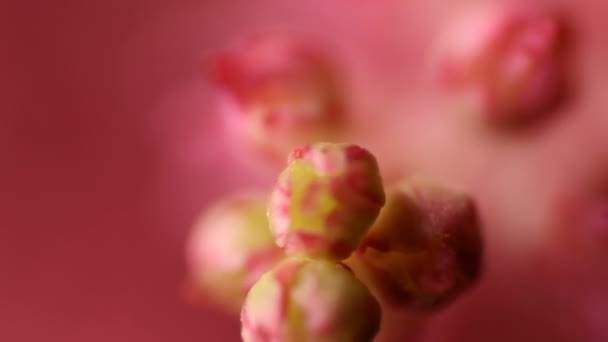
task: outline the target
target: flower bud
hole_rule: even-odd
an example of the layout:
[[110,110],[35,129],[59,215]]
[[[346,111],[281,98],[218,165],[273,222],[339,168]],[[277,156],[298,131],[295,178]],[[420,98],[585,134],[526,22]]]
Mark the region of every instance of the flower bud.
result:
[[291,257],[266,274],[253,286],[248,294],[241,313],[242,337],[245,342],[266,342],[271,341],[284,342],[333,342],[338,341],[371,342],[379,329],[381,313],[378,303],[368,290],[349,270],[338,264],[329,261],[294,258]]
[[510,9],[499,7],[482,7],[463,16],[447,27],[437,47],[435,64],[439,85],[455,102],[456,106],[480,116],[482,121],[494,124],[508,125],[521,123],[540,116],[551,110],[560,99],[564,89],[563,50],[563,29],[561,23],[554,17],[529,11]]
[[262,35],[253,38],[236,47],[217,56],[212,67],[214,80],[221,92],[220,108],[234,131],[243,141],[254,149],[278,160],[296,146],[305,143],[332,138],[344,124],[344,112],[342,96],[339,92],[335,72],[328,59],[316,49],[284,36],[270,35]]
[[389,304],[424,309],[432,309],[452,299],[475,281],[480,273],[481,259],[481,244],[479,226],[476,211],[471,199],[462,194],[421,182],[411,182],[402,184],[389,193],[387,203],[380,216],[364,240],[359,251],[348,262],[358,274],[362,272],[361,276],[381,299]]
[[281,173],[272,193],[268,212],[270,227],[278,245],[285,249],[286,253],[321,258],[340,260],[349,256],[358,245],[384,204],[384,191],[376,160],[371,153],[356,145],[342,144],[319,143],[311,145],[304,145],[293,150],[289,157],[287,168]]
[[202,216],[195,225],[188,241],[187,254],[191,278],[197,291],[201,292],[233,312],[239,312],[241,306],[247,292],[253,284],[264,273],[276,265],[283,257],[283,253],[276,245],[268,227],[266,212],[267,197],[258,193],[238,193],[214,205],[204,212]]

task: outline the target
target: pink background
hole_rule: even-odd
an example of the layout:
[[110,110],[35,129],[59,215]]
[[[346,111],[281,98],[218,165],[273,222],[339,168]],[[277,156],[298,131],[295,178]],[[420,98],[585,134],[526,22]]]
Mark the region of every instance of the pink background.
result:
[[[595,214],[595,197],[587,194],[588,180],[606,178],[608,129],[606,86],[608,79],[607,6],[603,1],[533,1],[567,14],[576,35],[572,68],[575,94],[555,117],[528,131],[504,135],[472,129],[444,113],[425,86],[424,68],[432,38],[445,18],[472,1],[348,1],[342,0],[278,1],[167,1],[163,0],[31,1],[4,0],[0,7],[0,342],[38,341],[238,341],[239,321],[212,308],[188,305],[180,290],[185,277],[183,245],[191,223],[206,203],[242,186],[269,186],[276,174],[275,167],[264,167],[233,148],[212,108],[213,95],[203,73],[206,56],[243,34],[270,29],[294,31],[316,39],[338,59],[349,83],[357,124],[368,129],[355,138],[376,152],[388,172],[421,172],[468,188],[478,198],[486,226],[486,273],[478,286],[446,310],[428,319],[428,331],[420,338],[430,341],[607,341],[608,275],[604,261],[608,255],[608,223],[603,221],[586,230],[585,217]],[[384,336],[401,342],[397,327],[415,323],[403,314],[390,313]],[[569,214],[571,209],[582,207],[582,216]]]

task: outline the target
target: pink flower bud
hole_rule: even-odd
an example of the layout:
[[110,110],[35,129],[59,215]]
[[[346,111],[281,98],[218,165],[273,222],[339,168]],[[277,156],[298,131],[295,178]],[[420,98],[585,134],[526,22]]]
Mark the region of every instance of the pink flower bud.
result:
[[247,292],[263,273],[275,266],[283,257],[283,253],[276,245],[268,227],[266,212],[267,197],[257,193],[239,193],[221,201],[205,211],[194,227],[187,245],[187,254],[191,277],[196,287],[210,298],[233,312],[239,312],[241,306]]
[[359,342],[371,342],[379,329],[381,313],[378,303],[365,286],[347,269],[338,264],[328,261],[293,258],[288,259],[266,274],[253,286],[248,294],[241,313],[242,337],[245,342],[262,342],[277,341],[304,342],[308,341],[323,342],[348,341]]
[[293,150],[289,157],[289,164],[281,174],[272,193],[268,212],[270,227],[278,245],[289,254],[294,254],[339,260],[347,258],[358,245],[384,204],[384,191],[376,160],[371,153],[355,145],[342,144],[318,143],[311,145],[304,145]]
[[404,183],[389,193],[387,203],[380,215],[361,245],[359,253],[355,254],[348,262],[367,281],[374,291],[382,300],[390,305],[409,306],[420,309],[429,309],[434,308],[448,301],[469,286],[479,276],[482,250],[478,222],[474,205],[468,197],[462,194],[420,182]]
[[560,99],[564,89],[563,50],[563,28],[555,17],[530,11],[510,9],[499,7],[482,7],[463,16],[447,27],[438,45],[435,65],[439,84],[446,93],[451,95],[458,107],[465,111],[480,115],[485,122],[509,125],[524,122],[531,118],[535,118],[551,110]]
[[221,109],[238,135],[253,148],[270,156],[280,158],[297,145],[331,138],[344,121],[344,109],[334,70],[327,59],[318,50],[283,36],[265,35],[255,37],[232,49],[217,56],[212,67],[214,80],[222,93]]

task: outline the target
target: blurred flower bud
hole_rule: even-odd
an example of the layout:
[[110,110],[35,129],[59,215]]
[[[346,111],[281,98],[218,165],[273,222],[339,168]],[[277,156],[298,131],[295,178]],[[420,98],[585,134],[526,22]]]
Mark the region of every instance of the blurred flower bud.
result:
[[359,252],[354,254],[347,262],[362,278],[382,301],[390,305],[410,307],[418,309],[433,309],[452,299],[475,281],[480,272],[482,250],[479,225],[475,208],[472,201],[465,195],[422,182],[407,182],[389,192],[387,202],[378,219],[362,243]]
[[205,211],[194,227],[187,245],[187,253],[190,275],[196,289],[211,299],[233,312],[239,312],[241,306],[248,290],[261,275],[276,265],[283,257],[283,253],[276,245],[268,227],[266,212],[267,197],[257,193],[239,193],[223,200]]
[[563,52],[564,34],[562,24],[554,17],[535,13],[531,11],[510,9],[498,7],[482,7],[466,14],[447,27],[438,44],[435,57],[435,69],[440,87],[455,100],[457,107],[480,116],[484,122],[502,125],[518,124],[540,116],[550,111],[562,97],[564,89]]
[[242,337],[245,342],[287,341],[292,342],[333,342],[338,341],[371,342],[379,329],[381,313],[378,303],[365,286],[347,269],[338,264],[329,261],[292,258],[285,261],[261,277],[248,294],[241,313]]
[[220,104],[222,113],[229,121],[234,132],[247,144],[259,152],[276,159],[280,159],[296,146],[301,144],[315,141],[332,139],[344,124],[345,116],[342,97],[334,69],[326,58],[316,49],[302,44],[284,36],[268,35],[255,36],[240,45],[217,56],[212,66],[213,78],[222,95]]

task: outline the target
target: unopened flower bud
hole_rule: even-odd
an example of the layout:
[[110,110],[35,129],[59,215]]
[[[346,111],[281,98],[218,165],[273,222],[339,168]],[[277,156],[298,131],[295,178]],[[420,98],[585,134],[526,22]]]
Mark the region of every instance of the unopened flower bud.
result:
[[452,299],[458,294],[470,286],[480,273],[482,249],[480,235],[480,229],[474,204],[468,196],[449,190],[422,182],[411,182],[402,184],[388,194],[387,203],[380,215],[363,242],[359,250],[348,262],[369,284],[380,298],[390,305],[411,307],[419,309],[432,309]]
[[484,122],[503,125],[518,124],[540,116],[553,109],[563,94],[565,80],[563,64],[563,57],[564,34],[562,24],[555,17],[521,9],[517,10],[495,6],[478,8],[461,17],[446,28],[444,36],[439,40],[435,58],[435,69],[440,87],[455,100],[456,108],[479,115]]
[[202,216],[195,225],[188,242],[187,253],[190,275],[195,289],[233,312],[238,312],[249,289],[262,274],[272,268],[282,259],[284,254],[276,245],[268,227],[266,212],[267,196],[253,192],[236,194],[214,205],[204,212]]
[[245,342],[333,342],[338,341],[371,342],[379,329],[381,313],[378,303],[365,286],[348,269],[331,261],[289,258],[275,268],[261,277],[248,294],[241,313],[242,337]]
[[220,109],[241,141],[259,151],[278,160],[296,146],[305,143],[333,138],[338,130],[344,125],[344,110],[335,70],[327,58],[317,49],[285,36],[269,35],[259,35],[217,56],[212,67],[214,80],[221,92]]
[[349,256],[357,247],[370,226],[375,220],[384,204],[385,197],[377,163],[373,155],[359,146],[347,144],[318,143],[311,145],[305,145],[294,149],[290,155],[287,168],[281,173],[272,193],[268,213],[271,229],[278,245],[288,253],[313,257],[341,260]]

